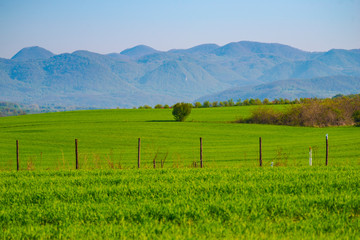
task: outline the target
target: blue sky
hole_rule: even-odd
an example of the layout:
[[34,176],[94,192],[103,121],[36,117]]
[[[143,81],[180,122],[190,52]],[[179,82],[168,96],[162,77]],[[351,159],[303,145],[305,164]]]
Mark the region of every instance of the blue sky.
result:
[[41,46],[57,54],[81,49],[101,53],[119,52],[127,48],[140,44],[148,45],[159,50],[167,50],[175,48],[186,48],[205,43],[215,43],[220,45],[245,40],[264,42],[278,42],[309,51],[324,51],[334,48],[340,48],[347,49],[360,48],[360,0],[253,0],[249,1],[231,0],[112,0],[0,0],[0,57],[9,58],[24,47],[33,46]]

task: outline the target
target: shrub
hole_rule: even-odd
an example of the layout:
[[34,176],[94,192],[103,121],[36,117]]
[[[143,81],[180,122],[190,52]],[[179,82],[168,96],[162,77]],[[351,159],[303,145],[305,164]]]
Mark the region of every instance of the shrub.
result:
[[260,107],[252,111],[251,117],[247,119],[242,119],[238,122],[249,123],[268,124],[279,124],[279,119],[280,113],[271,108],[268,108]]
[[360,127],[360,110],[358,110],[354,112],[352,116],[355,124],[356,126]]
[[191,112],[192,106],[193,105],[189,103],[185,103],[181,102],[183,103],[177,103],[173,106],[173,110],[172,113],[176,121],[185,121],[185,120]]
[[[355,122],[355,125],[360,126],[360,96],[357,95],[353,97],[341,97],[333,99],[326,99],[322,100],[316,99],[312,99],[300,100],[304,102],[300,104],[294,104],[285,111],[276,111],[271,108],[267,108],[261,107],[254,110],[249,118],[245,119],[239,119],[238,122],[268,124],[288,125],[295,126],[304,126],[321,127],[332,126],[353,125]],[[278,102],[282,102],[281,98]]]

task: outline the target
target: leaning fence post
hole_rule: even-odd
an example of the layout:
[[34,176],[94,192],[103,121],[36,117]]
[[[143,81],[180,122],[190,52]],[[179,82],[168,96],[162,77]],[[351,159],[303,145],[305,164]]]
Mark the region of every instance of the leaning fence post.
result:
[[20,141],[16,140],[16,153],[17,167],[17,171],[19,171],[19,142]]
[[259,138],[259,155],[260,167],[262,167],[262,140],[260,136]]
[[203,168],[203,144],[201,136],[200,139],[200,167]]
[[140,163],[141,149],[141,138],[138,138],[138,168],[140,168]]
[[326,167],[328,164],[328,154],[329,150],[328,139],[328,134],[326,134]]
[[312,166],[312,149],[310,145],[309,150],[309,166]]
[[78,162],[78,139],[75,139],[75,150],[76,164],[76,169],[79,169]]

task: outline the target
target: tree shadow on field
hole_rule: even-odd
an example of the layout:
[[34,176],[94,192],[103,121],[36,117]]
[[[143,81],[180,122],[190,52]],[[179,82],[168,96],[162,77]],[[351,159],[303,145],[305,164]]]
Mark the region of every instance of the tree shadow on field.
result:
[[145,121],[148,122],[177,122],[174,120],[147,120],[149,121]]

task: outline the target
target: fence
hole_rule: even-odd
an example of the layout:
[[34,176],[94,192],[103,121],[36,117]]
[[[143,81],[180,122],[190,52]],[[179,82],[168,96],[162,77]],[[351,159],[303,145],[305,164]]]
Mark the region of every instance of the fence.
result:
[[[265,162],[263,152],[263,140],[259,136],[257,159],[252,151],[247,160],[245,150],[244,158],[230,159],[226,161],[211,159],[211,157],[218,148],[207,148],[208,152],[205,151],[205,156],[209,156],[208,158],[203,156],[203,147],[206,143],[201,136],[198,148],[199,157],[193,157],[192,161],[177,159],[181,155],[173,154],[169,161],[169,151],[160,151],[158,148],[152,151],[147,150],[143,154],[146,156],[142,156],[141,138],[138,138],[137,145],[137,168],[164,168],[166,163],[171,167],[219,167],[220,162],[224,166],[231,167],[235,165],[234,162],[243,163],[243,166],[253,166],[254,163],[258,162],[258,166],[296,166],[295,157],[291,158],[289,153],[278,147],[276,149],[272,156],[267,156]],[[56,165],[55,169],[81,169],[104,168],[135,168],[136,164],[134,157],[132,161],[117,161],[110,155],[105,156],[105,162],[100,160],[100,155],[94,155],[92,164],[89,164],[86,152],[82,153],[81,145],[77,139],[75,139],[75,154],[72,165],[68,155],[66,162],[63,152],[62,159],[63,166]],[[29,170],[42,169],[42,164],[43,152],[40,153],[40,161],[35,162],[34,158],[27,158],[22,156],[19,140],[16,140],[16,167],[17,171],[25,169]],[[322,150],[316,146],[309,149],[309,165],[313,166],[313,160],[318,160],[318,165],[329,165],[329,149],[328,134],[326,137],[323,151],[325,155],[322,161],[317,155]],[[302,157],[301,165],[306,165],[307,160]],[[47,169],[54,169],[54,163],[49,165]],[[234,155],[233,151],[226,149],[225,152]],[[11,170],[11,163],[7,168],[1,168],[7,170]],[[244,151],[237,150],[239,155]],[[265,155],[272,152],[268,150]],[[271,144],[270,141],[264,144]],[[142,163],[142,157],[145,159]]]

